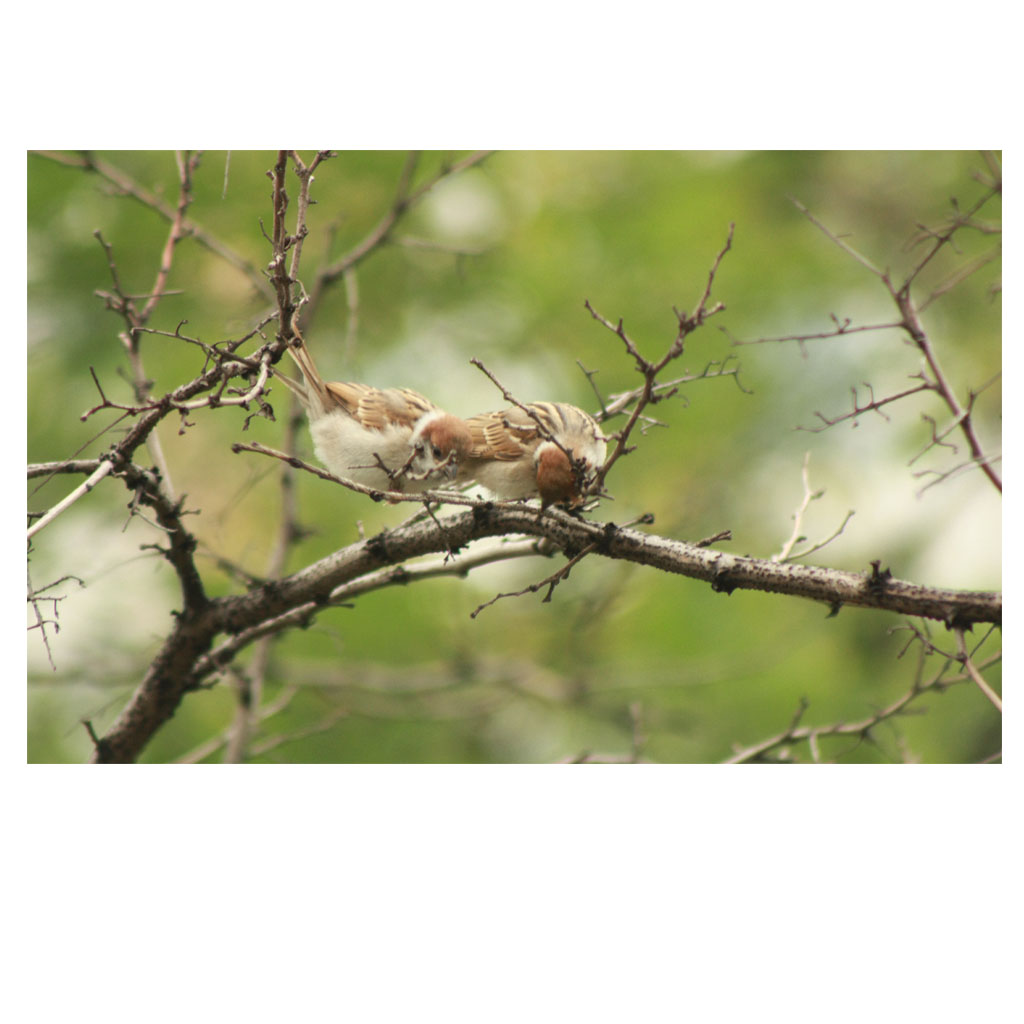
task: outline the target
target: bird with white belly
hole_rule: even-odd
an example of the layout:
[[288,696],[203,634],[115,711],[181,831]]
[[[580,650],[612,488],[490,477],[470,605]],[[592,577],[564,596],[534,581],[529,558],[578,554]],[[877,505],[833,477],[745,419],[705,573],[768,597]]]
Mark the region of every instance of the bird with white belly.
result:
[[279,373],[282,382],[297,395],[306,409],[316,456],[332,474],[373,488],[410,493],[436,488],[455,478],[461,461],[472,449],[472,436],[464,420],[440,409],[420,393],[407,388],[378,388],[361,383],[324,381],[301,337],[292,341],[288,350],[304,377],[301,383]]
[[465,422],[473,439],[469,454],[460,459],[458,477],[460,481],[473,480],[501,498],[519,499],[540,496],[542,507],[558,504],[576,507],[583,503],[587,490],[604,461],[607,449],[606,441],[594,419],[582,410],[568,403],[537,402],[521,407],[514,407],[470,417]]

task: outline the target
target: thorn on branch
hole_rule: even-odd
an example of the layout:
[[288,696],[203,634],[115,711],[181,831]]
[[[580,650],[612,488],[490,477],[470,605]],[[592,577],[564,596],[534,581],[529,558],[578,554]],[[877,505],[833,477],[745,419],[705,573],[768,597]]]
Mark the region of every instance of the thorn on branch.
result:
[[604,399],[594,380],[598,370],[587,370],[579,359],[575,361],[586,377],[597,399],[600,409],[599,421],[604,422],[608,417],[607,407]]
[[868,591],[876,598],[881,597],[884,593],[890,580],[892,579],[892,571],[888,568],[882,570],[880,567],[880,560],[875,559],[870,562],[872,569],[871,576],[867,579],[866,584]]
[[732,579],[731,575],[727,570],[716,568],[710,582],[711,588],[713,592],[726,594],[728,597],[736,589],[738,584]]
[[108,742],[97,735],[90,720],[83,720],[82,724],[86,730],[93,744],[97,759],[101,763],[109,759],[110,749]]

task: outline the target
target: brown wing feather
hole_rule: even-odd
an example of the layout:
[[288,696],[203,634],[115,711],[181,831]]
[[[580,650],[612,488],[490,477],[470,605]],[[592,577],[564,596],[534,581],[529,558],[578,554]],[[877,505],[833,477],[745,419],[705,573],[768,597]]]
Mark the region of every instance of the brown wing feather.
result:
[[352,382],[329,382],[324,385],[326,393],[351,415],[369,429],[382,430],[389,425],[412,426],[425,414],[437,408],[427,399],[414,390],[402,388],[381,389],[368,385]]
[[357,416],[360,405],[373,390],[370,386],[355,383],[335,382],[326,382],[323,389],[334,402],[351,415]]
[[527,415],[516,407],[500,411],[477,415],[466,421],[469,428],[473,444],[472,457],[504,461],[513,461],[532,451],[539,437],[536,426]]
[[438,407],[421,393],[408,388],[394,388],[386,390],[389,395],[401,396],[408,413],[418,420],[422,416],[431,412],[437,411]]

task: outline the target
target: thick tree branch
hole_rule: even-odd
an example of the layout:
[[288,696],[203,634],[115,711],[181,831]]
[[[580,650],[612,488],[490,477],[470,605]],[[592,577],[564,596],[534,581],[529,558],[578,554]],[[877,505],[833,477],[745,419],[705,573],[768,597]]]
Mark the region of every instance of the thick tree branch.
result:
[[965,628],[976,622],[1001,622],[1001,596],[996,593],[978,593],[930,588],[894,579],[878,569],[865,574],[786,564],[729,554],[615,525],[581,519],[554,509],[544,510],[518,503],[505,505],[482,502],[477,507],[439,519],[417,520],[339,550],[291,576],[264,584],[245,594],[210,600],[201,607],[187,606],[141,684],[114,725],[96,746],[94,761],[128,761],[137,758],[155,731],[171,716],[185,694],[200,685],[199,666],[220,634],[237,635],[304,606],[321,607],[333,601],[338,587],[423,554],[458,551],[479,538],[515,534],[544,537],[571,558],[590,546],[594,555],[625,560],[710,583],[712,590],[728,593],[737,588],[792,595],[822,601],[835,610],[845,604],[940,620],[951,627]]

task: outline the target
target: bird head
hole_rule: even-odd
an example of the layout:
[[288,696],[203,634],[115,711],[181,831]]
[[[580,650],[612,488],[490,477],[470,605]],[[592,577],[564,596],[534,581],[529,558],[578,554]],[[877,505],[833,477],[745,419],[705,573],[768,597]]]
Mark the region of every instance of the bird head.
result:
[[472,439],[469,429],[462,419],[447,413],[438,412],[425,418],[415,429],[410,439],[413,455],[410,464],[411,474],[423,480],[435,474],[452,481],[457,475],[459,460],[468,456],[472,448]]

